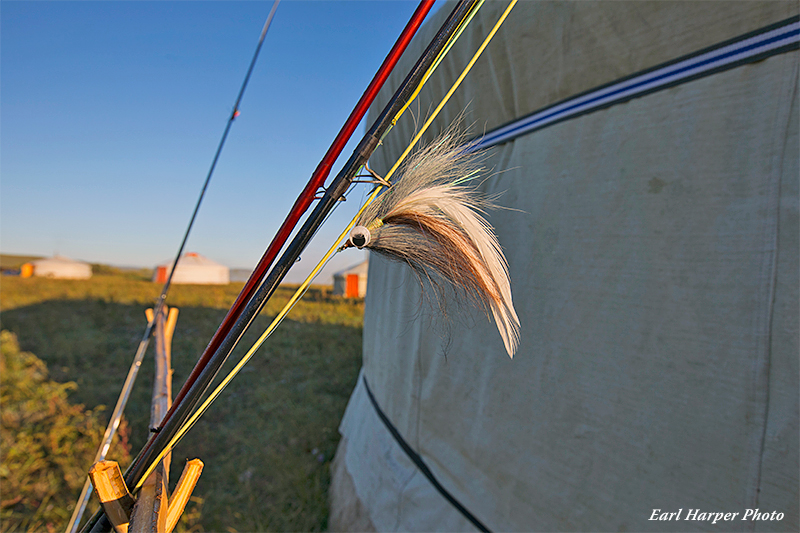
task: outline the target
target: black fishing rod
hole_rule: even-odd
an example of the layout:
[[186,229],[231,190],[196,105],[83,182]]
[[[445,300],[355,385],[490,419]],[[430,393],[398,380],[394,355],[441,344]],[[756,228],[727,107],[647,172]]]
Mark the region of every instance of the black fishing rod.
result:
[[276,289],[327,216],[352,183],[357,173],[367,161],[383,136],[392,127],[392,120],[402,107],[406,105],[425,75],[449,40],[470,12],[477,0],[461,0],[456,6],[375,122],[362,139],[347,162],[338,174],[286,250],[250,300],[240,316],[186,396],[184,402],[176,409],[175,414],[151,440],[150,444],[145,447],[125,474],[127,486],[135,486],[148,466],[167,445],[186,419],[244,333]]
[[[397,63],[433,5],[434,0],[421,0],[418,7],[403,30],[315,170],[273,238],[260,260],[201,355],[192,371],[176,395],[173,404],[178,406],[213,354],[219,346],[266,275],[303,216],[316,199],[319,189],[324,186],[333,165]],[[173,414],[170,409],[159,424],[160,429]]]
[[146,446],[126,473],[125,479],[129,487],[138,483],[141,475],[151,462],[166,446],[185,421],[247,329],[276,289],[327,216],[350,186],[356,174],[367,161],[383,136],[392,125],[392,120],[413,94],[427,72],[458,27],[467,16],[477,0],[461,0],[451,13],[373,125],[365,135],[285,251],[249,301],[244,310],[207,365],[187,394],[183,403],[177,407],[173,416],[151,440],[151,444]]
[[[189,416],[216,375],[245,332],[271,296],[328,215],[349,188],[358,172],[367,161],[385,133],[393,126],[392,121],[397,114],[410,100],[439,55],[479,0],[461,0],[455,7],[375,122],[362,139],[347,162],[338,174],[286,250],[251,298],[235,323],[170,418],[141,450],[124,475],[127,487],[136,487],[150,466],[167,446]],[[84,531],[100,532],[110,531],[111,526],[101,509],[88,523]]]

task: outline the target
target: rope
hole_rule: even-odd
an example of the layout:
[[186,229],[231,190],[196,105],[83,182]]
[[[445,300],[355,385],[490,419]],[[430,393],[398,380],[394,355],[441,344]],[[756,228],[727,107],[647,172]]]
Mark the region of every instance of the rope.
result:
[[510,141],[548,126],[631,100],[658,91],[669,88],[748,63],[763,60],[773,55],[799,49],[800,45],[800,17],[795,16],[752,32],[631,75],[553,104],[487,132],[475,142],[471,150],[481,150]]
[[409,458],[425,476],[438,492],[481,532],[489,533],[490,530],[472,513],[451,494],[438,480],[419,454],[407,443],[398,430],[380,407],[369,386],[365,376],[362,376],[362,381],[366,390],[369,399],[379,418],[401,448]]

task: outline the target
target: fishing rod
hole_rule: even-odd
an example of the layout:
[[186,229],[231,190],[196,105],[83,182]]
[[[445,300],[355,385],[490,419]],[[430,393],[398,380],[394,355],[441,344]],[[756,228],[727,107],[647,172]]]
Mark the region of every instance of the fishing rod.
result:
[[[361,142],[353,155],[325,193],[322,199],[271,273],[262,283],[255,295],[251,297],[230,330],[208,359],[208,363],[200,369],[195,379],[181,396],[182,402],[175,402],[160,428],[142,449],[125,475],[126,484],[130,487],[142,480],[144,471],[173,435],[177,432],[249,325],[272,294],[324,219],[347,190],[357,173],[377,146],[381,137],[392,127],[398,115],[415,94],[414,90],[425,77],[476,4],[483,0],[462,0],[456,6],[374,125]],[[110,525],[101,508],[85,527],[83,531],[108,531]],[[314,198],[319,185],[309,184],[305,190],[312,193],[305,199],[298,199],[292,212],[298,219]],[[321,184],[332,163],[320,164]],[[281,229],[288,235],[292,231],[285,221]],[[273,245],[276,255],[281,246],[274,240]],[[256,284],[257,275],[254,273],[248,283]],[[346,141],[340,141],[342,146],[333,150],[340,152]],[[361,118],[353,120],[353,130]],[[363,104],[362,116],[368,106]],[[269,265],[270,258],[261,262]]]
[[[175,272],[189,236],[233,122],[239,114],[238,110],[267,33],[270,27],[280,0],[275,0],[263,27],[254,53],[218,146],[178,250],[170,272],[154,307],[153,320],[149,321],[142,336],[132,363],[103,437],[94,459],[94,463],[104,460],[121,421],[122,415],[126,406],[154,330],[155,323],[162,311]],[[66,533],[75,533],[82,517],[91,494],[91,481],[87,476],[74,510],[66,529]]]
[[181,404],[176,406],[173,415],[147,443],[126,473],[125,480],[129,487],[135,486],[140,480],[143,472],[166,445],[186,419],[246,330],[275,290],[326,217],[349,187],[355,176],[378,145],[382,137],[392,126],[398,111],[402,108],[458,28],[479,0],[460,0],[373,125],[367,132],[294,238],[253,296],[233,326],[189,390]]
[[172,417],[176,409],[234,324],[293,230],[314,199],[317,192],[323,185],[329,174],[333,164],[338,157],[418,29],[434,4],[434,0],[422,0],[351,113],[317,167],[268,247],[210,341],[184,384],[176,396],[170,409],[162,420],[161,427]]
[[[142,477],[146,478],[168,451],[173,448],[228,385],[281,323],[308,288],[313,280],[334,254],[341,250],[338,245],[350,234],[352,239],[351,230],[370,205],[380,194],[383,187],[389,185],[389,181],[460,85],[506,19],[518,0],[511,0],[508,6],[459,76],[434,110],[410,142],[407,147],[384,177],[386,184],[378,184],[352,220],[336,240],[333,245],[321,259],[266,329],[229,373],[217,386],[185,423],[151,464]],[[456,180],[456,184],[473,175],[474,171]],[[450,139],[450,149],[457,141]],[[462,152],[463,145],[456,149]],[[480,8],[481,0],[475,8]],[[485,230],[485,226],[478,224]]]

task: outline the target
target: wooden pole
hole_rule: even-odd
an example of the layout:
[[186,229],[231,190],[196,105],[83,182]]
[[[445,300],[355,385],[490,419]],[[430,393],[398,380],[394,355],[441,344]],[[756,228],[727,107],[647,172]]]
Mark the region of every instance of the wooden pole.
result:
[[194,459],[187,462],[180,478],[170,500],[167,513],[166,526],[166,533],[171,533],[181,516],[202,471],[204,465],[202,461],[198,459]]
[[[89,476],[97,492],[106,514],[118,533],[171,533],[178,521],[190,497],[204,466],[198,458],[188,461],[175,489],[172,502],[168,502],[168,477],[171,454],[167,454],[158,466],[142,485],[138,499],[135,503],[125,484],[118,464],[113,461],[100,461],[95,463],[89,471]],[[178,316],[178,309],[164,307],[155,323],[156,349],[155,363],[156,371],[151,406],[150,427],[157,427],[170,408],[172,391],[171,344]],[[149,324],[153,320],[153,309],[147,309],[145,313]]]
[[99,461],[93,465],[89,471],[89,476],[107,516],[115,530],[119,533],[127,533],[134,500],[128,490],[117,462],[113,461]]
[[[155,321],[156,352],[155,361],[156,372],[151,407],[150,427],[157,428],[171,405],[172,386],[171,353],[171,342],[177,320],[178,309],[165,306]],[[138,500],[134,508],[129,529],[130,533],[166,533],[167,512],[168,506],[167,490],[171,454],[167,454],[161,463],[142,485]],[[147,309],[146,314],[148,321],[153,320],[153,309]]]

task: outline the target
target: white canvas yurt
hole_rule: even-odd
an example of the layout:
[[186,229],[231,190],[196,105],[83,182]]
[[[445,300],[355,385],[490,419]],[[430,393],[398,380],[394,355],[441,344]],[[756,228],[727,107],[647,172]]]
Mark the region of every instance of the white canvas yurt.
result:
[[89,279],[92,275],[91,265],[88,263],[71,259],[60,255],[56,255],[52,257],[37,260],[30,262],[33,266],[33,276],[61,279]]
[[[230,280],[230,268],[213,261],[197,253],[190,252],[182,255],[179,261],[178,266],[172,279],[172,283],[177,284],[228,284]],[[158,265],[154,272],[153,281],[160,284],[166,282],[172,269],[173,261],[168,261]]]
[[333,274],[334,281],[333,290],[334,295],[344,296],[348,298],[363,298],[366,294],[369,260],[364,261]]
[[[344,531],[798,531],[799,461],[798,233],[800,20],[798,2],[536,2],[519,2],[424,140],[429,142],[461,114],[490,150],[485,166],[492,170],[478,186],[505,208],[488,213],[508,260],[514,303],[521,322],[521,344],[511,360],[491,319],[462,300],[439,302],[450,310],[445,317],[408,266],[374,255],[370,263],[364,322],[363,366],[339,429],[342,437],[332,468],[330,529]],[[420,95],[420,109],[436,106],[508,4],[487,1]],[[370,111],[373,120],[452,8],[449,2],[423,28]],[[416,122],[407,115],[398,124],[369,162],[378,174],[386,173],[412,137]]]

